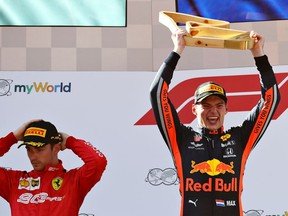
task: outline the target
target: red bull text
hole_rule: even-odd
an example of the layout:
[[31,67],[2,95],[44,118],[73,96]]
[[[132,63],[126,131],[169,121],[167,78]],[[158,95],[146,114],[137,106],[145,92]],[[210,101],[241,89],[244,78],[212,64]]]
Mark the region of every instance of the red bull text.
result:
[[190,191],[199,192],[203,191],[208,192],[212,192],[212,189],[214,190],[213,191],[224,192],[237,192],[238,186],[238,181],[235,177],[231,179],[231,182],[227,183],[225,183],[223,179],[219,178],[215,178],[214,180],[215,184],[213,189],[212,187],[213,183],[213,179],[211,178],[208,179],[208,182],[202,183],[196,182],[192,179],[194,178],[187,178],[186,181],[186,186],[185,191]]
[[[212,190],[222,192],[237,192],[238,188],[238,179],[235,177],[233,177],[230,182],[226,182],[221,178],[208,178],[208,181],[203,183],[197,182],[195,182],[193,178],[187,178],[186,181],[186,186],[185,191],[190,191],[201,192],[199,191],[211,192]],[[226,164],[214,158],[214,159],[202,162],[196,164],[195,161],[191,161],[191,166],[192,168],[190,172],[192,174],[198,172],[205,174],[203,173],[205,173],[211,176],[216,176],[220,174],[225,174],[226,172],[228,173],[235,174],[234,169],[233,171],[234,166],[232,161],[230,164]],[[214,181],[214,188],[212,188],[213,186],[213,179]]]

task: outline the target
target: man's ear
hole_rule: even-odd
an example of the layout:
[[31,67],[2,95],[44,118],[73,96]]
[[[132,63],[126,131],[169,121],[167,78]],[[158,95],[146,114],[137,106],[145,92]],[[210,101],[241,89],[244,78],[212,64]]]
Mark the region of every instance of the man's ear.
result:
[[62,144],[58,143],[54,145],[53,150],[56,154],[57,153],[61,150],[61,145]]
[[197,114],[196,111],[196,105],[194,104],[192,104],[192,112],[195,116]]

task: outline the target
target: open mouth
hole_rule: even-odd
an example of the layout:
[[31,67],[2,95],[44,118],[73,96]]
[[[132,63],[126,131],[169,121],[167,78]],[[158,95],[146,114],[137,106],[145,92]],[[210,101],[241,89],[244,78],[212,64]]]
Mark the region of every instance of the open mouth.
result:
[[209,117],[207,118],[209,123],[211,124],[215,124],[218,120],[219,118],[215,116],[216,117]]

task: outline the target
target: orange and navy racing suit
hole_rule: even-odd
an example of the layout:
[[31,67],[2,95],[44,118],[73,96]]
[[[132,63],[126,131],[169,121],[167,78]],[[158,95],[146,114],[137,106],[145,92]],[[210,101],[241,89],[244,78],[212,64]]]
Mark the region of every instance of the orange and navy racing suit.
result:
[[251,151],[259,141],[265,131],[280,100],[279,90],[276,81],[274,73],[266,55],[254,58],[258,70],[260,74],[262,93],[262,97],[243,122],[241,126],[233,127],[225,131],[223,127],[215,131],[210,131],[206,128],[200,128],[196,131],[191,127],[181,123],[178,115],[169,98],[168,88],[180,56],[176,52],[171,52],[160,68],[151,86],[150,93],[152,107],[158,127],[172,155],[180,182],[181,204],[180,216],[234,216],[243,215],[241,200],[242,186],[245,163]]
[[[55,216],[59,215],[64,216],[77,216],[82,203],[86,195],[100,179],[106,167],[107,163],[105,156],[88,142],[70,136],[67,138],[66,145],[67,149],[70,149],[83,160],[84,164],[79,168],[72,169],[68,171],[63,168],[61,160],[59,160],[59,164],[55,166],[47,165],[43,171],[38,171],[34,170],[29,172],[25,171],[9,170],[4,168],[0,168],[0,196],[4,198],[10,204],[11,214],[13,216]],[[11,146],[17,142],[17,140],[12,132],[0,139],[0,156],[8,152]],[[18,159],[20,164],[21,159]]]

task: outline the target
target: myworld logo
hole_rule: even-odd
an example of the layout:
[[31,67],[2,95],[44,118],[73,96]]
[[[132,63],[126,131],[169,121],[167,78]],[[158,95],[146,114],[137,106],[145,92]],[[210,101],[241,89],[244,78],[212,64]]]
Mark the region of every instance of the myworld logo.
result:
[[71,91],[72,86],[71,82],[67,83],[60,82],[59,84],[52,84],[48,82],[34,82],[31,84],[14,84],[14,86],[12,86],[13,80],[0,79],[0,96],[9,96],[13,93],[23,93],[27,94],[36,93],[70,93]]
[[[178,113],[180,119],[183,124],[190,124],[195,118],[191,110],[192,105],[194,102],[194,93],[197,87],[201,84],[207,81],[213,81],[219,84],[225,88],[228,98],[228,102],[229,112],[235,112],[250,111],[256,104],[261,97],[259,78],[259,74],[247,75],[220,76],[216,77],[207,77],[193,78],[185,80],[179,83],[173,88],[169,92],[169,97]],[[280,104],[278,106],[273,116],[273,120],[276,120],[281,114],[285,112],[288,107],[288,93],[288,73],[286,72],[275,74],[279,88],[281,96]],[[155,125],[156,123],[152,109],[149,109],[134,125]]]
[[52,85],[47,82],[43,83],[44,82],[38,82],[40,83],[33,82],[33,84],[31,85],[15,85],[14,90],[14,92],[23,92],[29,94],[32,92],[40,93],[49,92],[71,92],[71,83],[65,85],[62,81],[60,84]]

